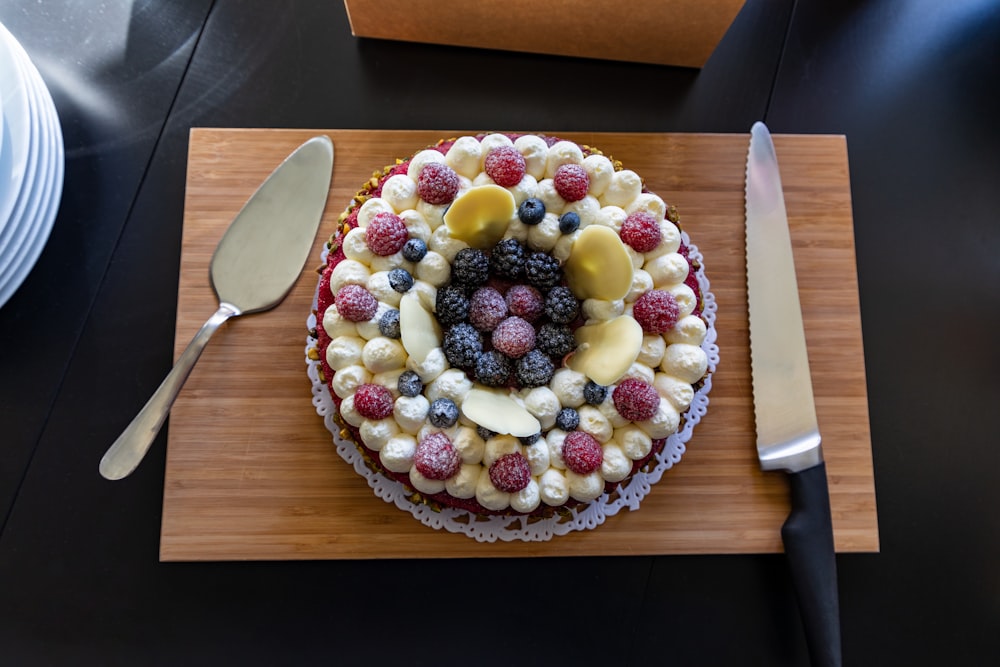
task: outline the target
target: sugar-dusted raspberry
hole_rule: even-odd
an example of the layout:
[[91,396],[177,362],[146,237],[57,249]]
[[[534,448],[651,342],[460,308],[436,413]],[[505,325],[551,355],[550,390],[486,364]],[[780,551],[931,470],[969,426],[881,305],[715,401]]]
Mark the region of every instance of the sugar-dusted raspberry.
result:
[[553,363],[547,355],[538,349],[533,349],[515,362],[514,375],[519,386],[523,388],[537,387],[547,385],[551,381],[555,368]]
[[660,397],[654,388],[645,382],[634,378],[626,378],[613,390],[612,399],[616,409],[622,417],[631,421],[644,421],[653,417],[656,413],[659,406]]
[[533,326],[525,320],[516,316],[512,316],[505,319],[497,325],[492,334],[492,343],[495,348],[509,357],[516,359],[522,357],[535,347],[535,331]]
[[481,384],[494,387],[499,387],[507,384],[512,371],[511,360],[498,350],[489,350],[480,355],[476,360],[475,369],[476,380]]
[[457,252],[453,260],[451,270],[452,281],[468,287],[474,287],[482,285],[486,282],[489,276],[489,259],[483,251],[475,248],[463,248]]
[[355,284],[346,284],[339,289],[335,297],[335,305],[339,314],[344,318],[350,321],[357,322],[368,321],[376,314],[378,303],[374,296],[363,287]]
[[544,300],[541,293],[535,288],[528,285],[515,285],[508,290],[505,296],[507,306],[511,314],[519,317],[531,323],[540,316],[544,309]]
[[519,452],[514,452],[503,455],[491,464],[489,468],[490,480],[498,490],[509,493],[515,493],[527,487],[531,479],[530,466],[524,455]]
[[408,231],[402,219],[394,213],[387,211],[383,211],[376,214],[369,223],[365,230],[366,243],[372,252],[380,256],[388,256],[400,251],[408,238]]
[[509,238],[501,241],[494,246],[489,258],[490,270],[494,275],[500,278],[515,280],[523,276],[525,259],[525,249],[517,239]]
[[387,387],[377,384],[362,384],[357,389],[354,396],[354,406],[358,413],[366,419],[377,420],[389,417],[393,413],[394,399],[392,393]]
[[554,173],[553,182],[556,191],[566,202],[574,202],[583,199],[587,194],[589,187],[589,177],[585,169],[580,164],[568,163],[559,166]]
[[620,235],[621,240],[638,252],[650,252],[658,246],[661,240],[661,232],[656,218],[651,214],[645,211],[635,211],[627,216],[621,226]]
[[453,425],[457,422],[459,415],[459,410],[453,400],[443,397],[434,400],[430,405],[428,413],[428,419],[432,425],[441,428],[447,428]]
[[570,470],[581,475],[587,475],[599,469],[603,461],[603,452],[600,444],[593,436],[586,432],[577,430],[569,433],[565,436],[562,447],[563,460]]
[[428,479],[443,480],[450,478],[458,472],[461,466],[461,459],[458,452],[447,435],[441,432],[435,432],[428,435],[418,442],[414,456],[414,464],[418,472]]
[[633,308],[633,317],[640,325],[644,332],[651,334],[661,334],[672,329],[677,323],[679,312],[679,307],[673,294],[664,290],[650,290],[639,297],[635,302]]
[[499,146],[490,150],[484,161],[484,172],[498,185],[505,187],[510,187],[518,184],[526,173],[526,163],[524,158],[517,149],[512,146]]
[[573,321],[578,315],[580,304],[569,288],[564,286],[557,286],[550,289],[545,297],[544,312],[553,322],[560,324],[567,324]]
[[436,162],[429,162],[421,170],[417,180],[417,193],[420,199],[432,205],[440,205],[447,204],[454,200],[459,190],[460,184],[458,174],[447,164]]
[[493,331],[496,327],[508,314],[508,308],[504,296],[496,289],[492,287],[481,287],[474,292],[470,300],[469,313],[469,321],[477,329],[484,332]]

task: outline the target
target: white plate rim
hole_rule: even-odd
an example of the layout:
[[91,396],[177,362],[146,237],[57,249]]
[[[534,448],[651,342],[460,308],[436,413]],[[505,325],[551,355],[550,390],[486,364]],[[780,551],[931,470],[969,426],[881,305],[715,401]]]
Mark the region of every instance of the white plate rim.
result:
[[3,94],[3,112],[5,119],[2,130],[7,133],[9,141],[3,141],[1,157],[10,157],[11,161],[10,179],[7,186],[0,190],[0,232],[4,229],[10,218],[24,181],[30,149],[30,133],[24,130],[30,123],[29,97],[28,82],[24,79],[22,71],[18,66],[19,58],[16,50],[21,46],[1,22],[0,24],[0,85],[6,82],[12,92]]

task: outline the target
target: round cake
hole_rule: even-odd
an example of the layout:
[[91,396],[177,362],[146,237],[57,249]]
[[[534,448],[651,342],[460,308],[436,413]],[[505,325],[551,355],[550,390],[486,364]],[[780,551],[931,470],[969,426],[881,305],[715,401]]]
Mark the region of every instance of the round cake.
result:
[[330,394],[338,435],[354,444],[366,468],[400,484],[408,501],[437,510],[449,508],[474,515],[549,518],[614,497],[620,488],[662,458],[665,443],[692,422],[692,401],[707,387],[712,367],[713,318],[706,311],[707,282],[674,208],[644,186],[642,178],[595,148],[547,136],[493,133],[443,140],[375,173],[344,210],[324,252],[308,352],[319,385]]

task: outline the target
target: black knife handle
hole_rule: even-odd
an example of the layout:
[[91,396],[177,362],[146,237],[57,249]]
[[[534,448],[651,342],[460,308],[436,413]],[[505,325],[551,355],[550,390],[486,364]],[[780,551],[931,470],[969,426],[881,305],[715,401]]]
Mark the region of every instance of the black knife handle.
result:
[[782,537],[797,595],[812,667],[838,667],[842,665],[838,593],[833,535],[825,463],[821,462],[815,466],[789,475],[791,490],[791,511],[781,530]]

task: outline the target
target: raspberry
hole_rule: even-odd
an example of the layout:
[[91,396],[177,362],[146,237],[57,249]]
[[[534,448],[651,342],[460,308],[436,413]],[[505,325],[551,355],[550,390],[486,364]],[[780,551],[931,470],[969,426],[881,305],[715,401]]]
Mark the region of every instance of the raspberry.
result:
[[576,341],[572,330],[566,325],[545,322],[539,329],[536,335],[536,348],[550,356],[560,359],[576,349]]
[[560,232],[564,234],[571,234],[579,229],[581,222],[579,215],[575,212],[569,211],[559,217],[558,221]]
[[388,388],[378,384],[362,384],[357,389],[354,395],[354,406],[358,413],[366,419],[374,420],[385,419],[393,413],[394,400],[392,394]]
[[631,421],[644,421],[653,417],[656,413],[659,406],[660,397],[654,388],[648,384],[640,380],[632,378],[626,378],[613,390],[612,399],[616,409],[622,417]]
[[529,284],[540,289],[547,289],[556,285],[561,281],[563,273],[558,260],[544,252],[532,252],[525,261],[525,275]]
[[515,186],[521,181],[526,172],[526,163],[524,158],[517,149],[512,146],[499,146],[490,150],[484,161],[484,170],[496,184],[505,187]]
[[441,428],[449,428],[457,422],[459,415],[458,407],[450,398],[438,398],[431,403],[428,414],[428,418],[432,425]]
[[417,192],[420,199],[432,205],[440,205],[449,203],[454,200],[459,190],[459,177],[453,169],[444,163],[430,162],[422,168],[417,180]]
[[482,287],[475,291],[470,300],[469,321],[477,329],[484,332],[493,331],[496,327],[507,315],[508,307],[503,295],[493,287]]
[[414,464],[418,472],[428,479],[443,480],[450,478],[457,473],[461,466],[461,459],[458,452],[447,435],[441,432],[436,432],[428,435],[418,442],[414,456]]
[[520,278],[524,273],[525,254],[524,247],[515,239],[511,238],[500,241],[493,249],[489,259],[490,269],[493,274],[501,278],[514,279]]
[[418,238],[410,238],[404,245],[401,250],[402,256],[406,259],[412,262],[419,262],[426,254],[428,249],[425,241]]
[[517,361],[515,365],[515,378],[521,387],[535,387],[547,385],[552,378],[555,368],[549,357],[539,350],[533,349]]
[[556,427],[565,431],[573,431],[579,426],[580,420],[579,413],[574,409],[570,407],[565,407],[557,414],[555,422]]
[[468,323],[460,323],[450,328],[445,335],[442,347],[448,361],[454,366],[469,368],[474,366],[477,358],[482,352],[483,343],[481,334]]
[[591,435],[584,431],[572,431],[565,436],[562,447],[563,459],[568,469],[580,475],[587,475],[599,469],[603,461],[603,452],[599,442]]
[[492,334],[492,343],[495,348],[510,357],[516,359],[522,357],[535,347],[535,331],[532,325],[522,318],[516,316],[512,316],[505,319],[497,325]]
[[483,251],[473,248],[464,248],[455,255],[451,268],[452,281],[462,285],[472,287],[482,285],[486,282],[489,276],[489,259]]
[[607,387],[588,380],[584,388],[583,393],[584,398],[587,403],[593,405],[599,405],[606,400],[607,392]]
[[567,324],[573,321],[577,316],[579,312],[579,302],[568,287],[562,286],[556,286],[549,290],[545,298],[544,313],[554,322],[558,324]]
[[536,320],[542,313],[544,309],[544,301],[540,292],[533,287],[526,285],[515,285],[508,290],[505,297],[508,309],[512,315],[516,315],[529,322]]
[[661,232],[656,218],[644,211],[635,211],[627,216],[621,227],[620,234],[622,241],[638,252],[650,252],[658,246],[661,240]]
[[413,287],[414,283],[413,277],[406,269],[400,268],[393,268],[388,273],[388,281],[391,288],[395,291],[403,294]]
[[395,309],[385,310],[378,323],[380,333],[384,336],[393,339],[399,339],[401,335],[400,332],[400,311]]
[[527,487],[531,479],[529,462],[519,451],[503,455],[489,466],[490,480],[498,490],[509,493],[515,493]]
[[435,300],[435,310],[438,321],[445,326],[451,326],[462,322],[467,318],[469,310],[469,301],[466,297],[463,289],[453,285],[447,285],[437,289]]
[[477,381],[483,385],[496,387],[505,386],[508,382],[512,369],[511,360],[499,350],[490,350],[477,357],[475,371]]
[[532,197],[524,200],[518,207],[517,212],[518,217],[523,224],[528,225],[537,225],[544,219],[546,211],[544,202],[540,199]]
[[341,286],[335,297],[335,303],[338,313],[344,318],[350,321],[359,322],[370,320],[376,313],[378,306],[377,300],[363,286],[352,284]]
[[574,202],[583,199],[587,194],[589,187],[589,177],[586,171],[581,165],[570,163],[559,166],[556,170],[553,179],[556,192],[567,202]]
[[402,372],[397,380],[397,389],[401,395],[408,397],[414,397],[420,394],[423,389],[423,383],[417,373],[411,370]]
[[401,218],[394,213],[383,211],[374,216],[365,230],[367,244],[370,250],[377,255],[388,256],[400,251],[408,237],[408,231]]
[[640,325],[644,332],[652,334],[661,334],[672,329],[677,323],[679,312],[679,307],[672,293],[662,290],[651,290],[641,295],[635,302],[633,308],[633,317]]

